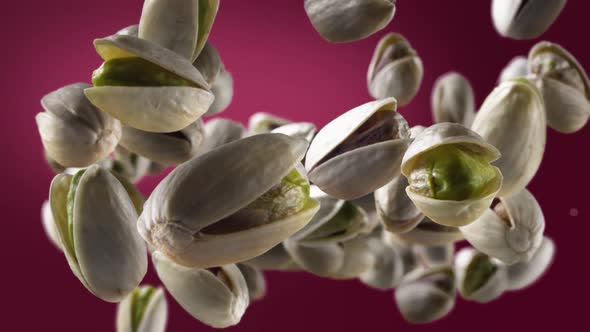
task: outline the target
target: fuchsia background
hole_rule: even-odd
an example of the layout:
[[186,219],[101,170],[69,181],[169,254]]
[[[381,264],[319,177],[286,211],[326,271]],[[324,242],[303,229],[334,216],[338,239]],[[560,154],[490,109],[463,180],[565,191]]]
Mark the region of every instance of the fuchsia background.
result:
[[[3,142],[1,197],[2,233],[0,301],[2,331],[114,331],[115,305],[102,302],[88,293],[71,273],[64,258],[46,239],[41,226],[40,207],[47,195],[52,173],[44,164],[41,145],[33,116],[42,110],[38,101],[44,94],[72,82],[89,81],[92,70],[102,63],[92,48],[92,41],[138,21],[143,1],[102,0],[98,1],[53,0],[3,3],[0,94],[3,105],[0,124]],[[425,76],[420,92],[411,104],[399,110],[411,124],[430,125],[430,93],[434,80],[441,74],[454,69],[466,75],[474,85],[478,106],[494,86],[500,70],[516,54],[526,54],[535,41],[513,41],[501,38],[493,30],[488,1],[459,0],[447,1],[418,0],[399,1],[395,19],[385,30],[370,38],[356,43],[335,45],[323,41],[310,25],[303,9],[303,0],[261,0],[251,1],[223,0],[211,38],[235,79],[235,98],[224,116],[243,121],[254,111],[267,111],[297,120],[313,120],[319,127],[348,109],[370,100],[366,90],[366,70],[373,50],[380,36],[389,31],[398,31],[408,38],[423,59]],[[561,135],[549,129],[545,158],[538,174],[529,187],[543,207],[547,223],[547,233],[557,242],[558,254],[553,267],[543,280],[526,291],[508,294],[490,304],[480,305],[459,300],[453,313],[442,321],[426,326],[412,326],[404,323],[395,306],[391,293],[372,290],[355,281],[332,281],[301,273],[267,273],[269,292],[264,300],[251,305],[236,331],[394,331],[431,331],[466,330],[491,331],[547,329],[580,330],[587,324],[587,300],[590,295],[587,258],[590,228],[587,220],[590,174],[587,169],[590,127],[572,135]],[[588,1],[572,0],[543,39],[561,43],[590,70],[590,49],[587,43]],[[170,308],[168,331],[211,331],[190,317],[168,296]],[[151,178],[141,184],[143,192],[148,194],[157,179]],[[145,282],[158,282],[151,269]],[[578,216],[569,215],[572,208],[578,209]]]

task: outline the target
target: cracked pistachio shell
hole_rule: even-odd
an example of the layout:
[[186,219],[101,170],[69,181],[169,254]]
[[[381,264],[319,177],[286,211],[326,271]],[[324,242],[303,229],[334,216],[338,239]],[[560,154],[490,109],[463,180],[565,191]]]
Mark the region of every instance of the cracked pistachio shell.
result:
[[248,131],[250,136],[253,135],[265,133],[269,133],[273,130],[281,126],[291,123],[291,121],[286,119],[275,116],[268,113],[262,112],[258,112],[252,115],[251,115],[248,121]]
[[305,0],[304,7],[308,17],[316,31],[326,40],[333,43],[340,43],[356,41],[363,39],[381,30],[393,19],[395,12],[395,0],[352,0],[346,1],[324,0]]
[[266,281],[263,274],[260,270],[246,264],[240,263],[236,265],[239,269],[243,276],[245,280],[247,285],[250,302],[262,299],[266,294],[267,288]]
[[114,152],[112,162],[110,166],[111,171],[118,174],[133,183],[139,182],[149,171],[152,161],[126,149],[120,145],[118,145]]
[[369,238],[367,244],[374,257],[373,265],[359,276],[360,280],[365,284],[376,289],[391,289],[397,286],[402,280],[404,273],[404,263],[399,251],[396,250],[387,244],[379,237]]
[[433,221],[429,217],[424,217],[416,227],[409,231],[404,233],[397,233],[387,232],[387,236],[392,237],[395,241],[403,243],[407,245],[413,245],[436,246],[451,244],[463,240],[463,236],[459,229],[456,227],[447,226],[439,224]]
[[257,269],[265,271],[267,270],[284,271],[298,271],[302,269],[293,261],[291,256],[284,247],[284,243],[280,243],[275,246],[263,254],[249,260],[241,262]]
[[216,272],[205,269],[183,267],[175,263],[159,251],[155,251],[152,255],[153,263],[160,279],[170,294],[186,312],[196,319],[214,328],[224,328],[238,324],[249,305],[248,287],[244,278],[238,267],[234,264],[224,265]]
[[449,72],[439,77],[435,82],[431,98],[431,106],[435,123],[447,122],[458,123],[470,128],[475,116],[475,99],[473,90],[468,80],[462,75],[456,72]]
[[292,123],[286,124],[276,128],[271,131],[273,133],[279,133],[284,134],[288,136],[302,138],[309,142],[311,142],[315,136],[317,131],[316,127],[313,123],[305,122],[298,122],[296,123]]
[[211,90],[215,97],[215,100],[205,114],[207,116],[213,115],[221,112],[225,110],[231,103],[233,96],[234,92],[233,87],[233,77],[230,72],[223,67],[219,74],[211,86]]
[[421,211],[417,208],[405,192],[405,188],[409,185],[406,177],[399,175],[384,186],[376,190],[374,194],[377,214],[382,224],[389,232],[398,233],[405,233],[410,231],[416,227],[422,220],[424,216]]
[[217,50],[210,42],[206,42],[205,46],[197,59],[193,62],[193,66],[200,72],[207,83],[211,86],[218,76],[223,68],[223,64],[220,56]]
[[408,125],[404,118],[396,111],[397,103],[394,98],[388,98],[367,103],[357,107],[337,117],[320,130],[310,145],[306,156],[305,165],[311,181],[323,191],[334,197],[347,200],[355,199],[368,194],[383,186],[399,174],[402,157],[410,142]]
[[399,34],[395,33],[389,33],[382,38],[377,46],[370,63],[367,75],[368,89],[371,96],[377,99],[395,97],[400,106],[406,105],[414,98],[418,91],[423,77],[423,67],[421,59],[405,38]]
[[219,0],[145,0],[139,25],[138,36],[141,38],[169,49],[193,62],[199,55],[204,47],[219,7]]
[[457,288],[462,297],[465,299],[482,303],[486,303],[494,300],[500,297],[508,288],[508,280],[506,272],[506,267],[499,261],[483,254],[472,248],[464,248],[457,253],[454,265],[455,273],[457,280]]
[[123,301],[119,303],[117,310],[116,321],[117,332],[164,332],[168,315],[168,307],[163,289],[159,287],[155,288],[150,286],[143,286],[137,288],[126,297]]
[[528,262],[522,262],[516,263],[507,267],[508,286],[511,291],[523,289],[533,284],[541,278],[551,265],[555,254],[555,243],[549,238],[545,236],[539,248]]
[[432,268],[419,268],[407,274],[395,291],[394,295],[397,306],[404,319],[410,323],[419,324],[429,323],[441,319],[450,313],[454,306],[456,295],[455,276],[453,270],[450,266],[441,266]]
[[154,87],[132,86],[103,86],[87,88],[84,92],[90,101],[97,107],[119,120],[125,125],[146,131],[157,132],[172,132],[181,130],[194,122],[207,111],[214,99],[207,83],[197,69],[189,61],[169,50],[139,38],[127,35],[114,35],[104,38],[95,40],[94,44],[97,52],[105,61],[121,58],[138,57],[150,62],[194,84],[194,86],[162,86]]
[[119,122],[97,108],[84,96],[84,89],[92,86],[84,83],[76,83],[61,88],[48,94],[42,98],[41,103],[45,111],[37,114],[35,118],[45,151],[49,159],[64,167],[85,167],[107,157],[116,147],[121,137],[121,126]]
[[41,212],[42,222],[43,228],[47,237],[54,246],[61,251],[63,251],[61,241],[59,237],[59,234],[56,228],[56,225],[54,221],[53,216],[49,202],[47,200],[43,202]]
[[481,252],[492,257],[496,258],[509,265],[519,262],[527,262],[532,258],[541,244],[545,227],[545,220],[540,206],[532,194],[524,188],[521,192],[509,197],[501,197],[499,203],[492,209],[487,209],[476,221],[469,225],[460,228],[466,240],[474,247]]
[[498,82],[499,83],[517,78],[524,77],[528,76],[528,61],[526,57],[522,56],[516,56],[511,60],[501,72],[499,77]]
[[545,149],[546,133],[545,109],[543,99],[538,89],[526,79],[517,79],[503,82],[491,92],[482,105],[476,116],[471,129],[480,135],[485,140],[499,150],[502,156],[492,164],[499,168],[503,177],[502,186],[497,195],[502,197],[514,194],[525,188],[535,175],[540,166]]
[[50,190],[50,205],[67,261],[74,274],[90,292],[107,302],[120,302],[140,283],[147,271],[146,247],[136,230],[137,213],[123,185],[108,171],[98,166],[94,165],[79,172],[74,176],[63,174],[58,175],[53,179]]
[[[278,184],[297,167],[298,174],[303,180],[305,176],[298,165],[304,154],[307,142],[280,134],[261,134],[231,142],[178,166],[158,185],[146,202],[138,223],[138,230],[146,241],[179,264],[194,267],[210,267],[243,261],[261,255],[306,225],[319,209],[319,203],[311,197],[301,209],[284,215],[274,220],[266,220],[267,211],[263,209],[247,209],[241,216],[239,212]],[[252,213],[260,213],[255,217]]]
[[180,131],[169,133],[158,133],[145,131],[126,126],[123,127],[123,132],[120,144],[128,150],[146,158],[166,166],[171,165],[178,165],[196,156],[199,148],[204,137],[203,123],[201,119],[197,119],[196,121]]
[[495,176],[482,193],[482,197],[475,197],[462,200],[453,200],[437,199],[416,193],[412,187],[412,173],[420,156],[440,146],[447,146],[465,149],[470,155],[491,163],[500,158],[500,152],[475,132],[461,125],[452,123],[438,123],[426,129],[416,137],[404,155],[401,167],[402,174],[408,178],[410,185],[406,188],[406,192],[415,205],[428,217],[433,221],[445,226],[456,227],[471,223],[481,215],[490,205],[501,187],[502,181],[502,174],[498,168],[494,166]]
[[491,14],[494,26],[498,33],[505,37],[516,39],[532,39],[537,37],[544,33],[553,23],[557,18],[566,3],[566,0],[492,0]]
[[453,263],[453,257],[455,253],[454,243],[448,243],[450,244],[436,245],[431,245],[427,246],[423,245],[415,245],[412,249],[414,250],[415,254],[421,261],[425,263],[429,266],[450,265]]
[[542,93],[544,99],[548,126],[562,133],[572,133],[578,131],[587,123],[590,116],[590,82],[585,70],[572,54],[557,44],[546,42],[539,42],[530,50],[528,61],[529,78],[533,81]]
[[206,122],[204,126],[204,137],[203,142],[199,148],[198,155],[201,155],[227,143],[233,142],[242,138],[246,135],[246,130],[242,124],[232,120],[221,118],[216,118]]

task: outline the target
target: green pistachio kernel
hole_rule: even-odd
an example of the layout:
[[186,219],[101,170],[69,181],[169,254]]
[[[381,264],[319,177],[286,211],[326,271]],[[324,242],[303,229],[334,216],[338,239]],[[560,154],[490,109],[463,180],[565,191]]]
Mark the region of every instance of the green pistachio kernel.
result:
[[308,236],[308,239],[318,239],[327,238],[335,236],[343,235],[351,231],[354,226],[358,224],[358,220],[361,215],[361,213],[355,205],[349,202],[345,202],[337,213],[327,222],[321,226]]
[[497,270],[497,266],[495,266],[491,260],[486,254],[479,253],[474,256],[472,260],[467,267],[465,277],[463,284],[463,291],[466,296],[469,296],[482,287],[486,284],[491,277],[495,274]]
[[138,331],[139,327],[148,304],[153,294],[155,293],[156,289],[150,286],[144,286],[146,287],[137,288],[133,291],[132,295],[131,303],[132,317],[132,331]]
[[480,198],[486,195],[487,191],[497,175],[494,167],[481,156],[470,150],[466,147],[454,145],[442,145],[426,152],[417,159],[415,168],[410,175],[410,186],[414,192],[437,199],[459,201],[474,198]]
[[117,58],[106,61],[97,69],[93,72],[92,79],[94,87],[107,86],[128,86],[132,87],[137,86],[149,87],[172,86],[196,86],[196,84],[153,63],[138,57],[129,57],[127,58]]
[[74,234],[73,230],[74,224],[74,208],[76,191],[78,187],[80,181],[82,177],[86,170],[80,170],[73,176],[67,196],[67,207],[68,229],[67,227],[68,232],[67,237],[68,235],[68,242],[71,244],[72,248],[71,252],[75,259],[77,260],[75,250],[73,250],[74,238]]

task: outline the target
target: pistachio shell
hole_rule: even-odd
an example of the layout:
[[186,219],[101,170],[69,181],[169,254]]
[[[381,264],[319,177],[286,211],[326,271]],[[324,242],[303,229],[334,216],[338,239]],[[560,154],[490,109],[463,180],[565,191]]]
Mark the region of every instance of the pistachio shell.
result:
[[213,115],[221,112],[225,110],[231,103],[233,96],[234,91],[233,88],[233,78],[230,72],[222,68],[219,74],[211,86],[211,90],[215,97],[214,101],[205,114],[207,116]]
[[242,124],[228,119],[216,118],[207,122],[204,127],[204,140],[199,149],[197,154],[201,155],[227,143],[240,139],[245,136],[246,130]]
[[547,237],[544,237],[543,241],[538,249],[528,262],[522,262],[516,263],[507,267],[508,286],[510,290],[520,290],[530,286],[540,279],[550,266],[553,260],[555,253],[555,245],[551,239]]
[[138,36],[139,26],[137,23],[136,25],[132,25],[124,28],[116,32],[116,34],[121,35],[128,35],[136,37]]
[[[121,302],[119,304],[117,310],[116,322],[117,332],[164,332],[167,320],[168,312],[168,308],[163,289],[159,288],[155,289],[150,286],[145,286],[136,289]],[[151,289],[149,297],[140,303],[137,302],[137,296],[143,291]],[[142,313],[139,322],[133,322],[139,309]]]
[[525,189],[513,196],[500,198],[501,203],[505,209],[500,215],[492,209],[487,209],[481,217],[471,224],[459,228],[467,241],[478,250],[507,264],[529,261],[533,256],[541,244],[545,225],[544,217],[540,206],[531,193]]
[[172,296],[191,316],[208,325],[217,328],[222,328],[236,325],[240,320],[249,304],[248,289],[246,281],[238,268],[234,264],[221,266],[220,271],[217,275],[206,269],[189,268],[176,264],[157,250],[152,255],[153,262],[159,277]]
[[251,302],[262,299],[266,294],[267,287],[266,285],[266,281],[262,272],[259,270],[249,265],[240,263],[236,265],[239,269],[243,276],[246,282],[248,289],[249,298]]
[[518,192],[525,188],[535,175],[540,166],[545,149],[546,135],[545,109],[543,99],[536,87],[528,81],[523,79],[517,79],[502,83],[487,97],[476,116],[472,129],[488,142],[497,148],[503,156],[493,163],[501,170],[503,178],[502,187],[497,196],[509,196]]
[[276,128],[271,131],[273,133],[279,133],[294,137],[302,138],[309,142],[313,140],[317,131],[316,127],[313,123],[305,122],[298,122],[296,123],[292,123],[286,124]]
[[290,255],[286,250],[283,243],[278,244],[263,254],[256,257],[243,262],[243,263],[258,269],[263,270],[293,271],[302,270],[293,260]]
[[502,71],[498,80],[498,84],[499,83],[517,78],[524,77],[528,76],[528,61],[526,57],[522,56],[516,56],[510,61]]
[[197,70],[201,73],[203,77],[210,86],[214,83],[223,68],[221,58],[217,50],[210,42],[206,42],[205,46],[197,59],[193,63]]
[[318,211],[307,225],[290,237],[290,239],[297,241],[304,239],[307,236],[323,225],[335,216],[345,203],[345,201],[330,196],[322,191],[316,185],[310,185],[310,197],[312,197],[320,203],[320,207]]
[[437,246],[451,244],[463,240],[463,235],[457,227],[452,227],[439,224],[433,221],[429,217],[424,217],[420,223],[413,229],[404,233],[390,233],[386,235],[393,238],[399,243],[403,243],[407,245],[414,245]]
[[496,299],[502,295],[507,289],[508,285],[508,280],[505,266],[497,260],[482,254],[471,248],[464,248],[457,253],[455,260],[455,273],[457,280],[457,287],[460,293],[463,298],[481,303],[486,303]]
[[47,237],[54,246],[61,251],[62,247],[61,240],[54,221],[53,216],[49,202],[50,201],[44,201],[42,205],[41,213],[42,221],[43,228]]
[[417,245],[413,247],[415,254],[421,261],[425,263],[429,266],[450,265],[453,263],[453,257],[455,252],[454,248],[454,244],[450,243],[449,244],[437,245],[431,245],[427,246],[423,245]]
[[399,175],[384,186],[375,191],[375,202],[379,218],[384,227],[390,232],[397,233],[405,233],[410,231],[416,227],[424,217],[422,213],[414,204],[406,194],[405,189],[408,185],[407,179],[403,176]]
[[509,37],[515,39],[532,39],[537,37],[544,33],[553,23],[556,20],[566,3],[566,0],[555,0],[551,1],[543,0],[493,0],[491,10],[494,26],[499,34],[505,37]]
[[133,183],[139,182],[149,171],[152,162],[148,159],[131,152],[120,145],[118,145],[114,152],[112,163],[109,168],[110,168],[112,172],[120,175]]
[[448,122],[459,123],[469,128],[475,116],[475,100],[473,90],[468,80],[462,75],[456,72],[449,72],[439,77],[435,82],[431,99],[431,103],[434,121],[435,123]]
[[248,124],[249,135],[253,135],[265,133],[268,133],[277,128],[286,124],[292,123],[291,121],[286,119],[275,116],[268,113],[262,112],[257,112],[250,116]]
[[374,261],[371,267],[360,275],[360,280],[365,284],[371,287],[379,289],[391,289],[397,286],[401,281],[404,271],[404,264],[400,253],[392,247],[386,244],[380,237],[369,239],[367,243],[374,257]]

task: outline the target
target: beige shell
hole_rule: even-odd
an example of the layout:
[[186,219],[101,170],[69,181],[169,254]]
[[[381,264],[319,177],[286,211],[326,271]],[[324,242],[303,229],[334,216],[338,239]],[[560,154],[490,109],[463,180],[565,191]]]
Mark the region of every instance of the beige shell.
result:
[[263,254],[243,262],[242,263],[246,264],[253,267],[264,271],[268,270],[281,271],[298,271],[302,269],[295,263],[290,255],[285,248],[283,242],[278,244]]
[[553,23],[556,20],[566,3],[566,0],[493,0],[491,10],[494,26],[498,33],[503,36],[515,39],[532,39],[537,37],[544,33]]
[[207,83],[211,86],[215,81],[223,68],[223,64],[220,55],[217,50],[210,42],[206,42],[205,46],[197,59],[193,62],[193,66],[199,71]]
[[204,140],[197,153],[201,155],[227,143],[240,139],[245,136],[246,130],[243,125],[232,120],[221,118],[218,118],[207,121],[204,127]]
[[289,136],[302,138],[309,142],[311,142],[315,136],[317,131],[316,127],[313,123],[305,122],[298,122],[296,123],[292,123],[286,124],[276,128],[271,131],[273,133],[279,133],[284,134]]
[[375,191],[375,202],[378,216],[382,224],[389,232],[398,233],[404,233],[409,232],[417,226],[421,222],[424,217],[422,213],[414,204],[405,192],[405,188],[409,185],[406,177],[399,175],[384,186]]
[[420,261],[430,266],[451,265],[453,262],[453,257],[455,253],[455,248],[454,243],[447,243],[449,244],[435,245],[416,245],[412,247],[413,251]]
[[239,269],[243,276],[245,280],[247,285],[250,302],[256,301],[262,299],[266,294],[267,288],[266,281],[263,274],[260,270],[246,264],[240,263],[236,265]]
[[500,200],[507,212],[506,221],[492,209],[488,209],[474,222],[469,225],[460,228],[466,240],[474,247],[486,255],[496,258],[509,265],[519,262],[525,262],[531,259],[541,244],[545,227],[545,220],[540,206],[532,194],[524,188],[521,192],[509,197],[501,197]]
[[404,263],[399,251],[388,245],[379,237],[369,238],[367,244],[374,257],[374,262],[370,268],[360,275],[359,279],[365,284],[373,288],[385,290],[395,288],[401,281],[404,274]]
[[234,91],[233,84],[233,77],[230,72],[223,67],[211,86],[211,90],[215,97],[215,99],[205,114],[206,116],[210,116],[221,112],[225,110],[230,105],[233,98]]
[[110,168],[112,172],[117,173],[128,180],[132,183],[138,183],[144,176],[148,174],[150,166],[153,162],[148,159],[131,152],[120,145],[118,145],[113,154]]
[[250,116],[248,122],[248,129],[249,135],[253,135],[265,133],[268,133],[277,128],[284,125],[291,123],[291,121],[268,113],[262,112],[257,112]]
[[395,233],[389,232],[384,236],[391,237],[393,242],[396,242],[409,245],[437,246],[451,244],[460,241],[464,239],[462,234],[458,228],[439,224],[433,221],[429,217],[424,217],[416,227],[409,231],[404,233]]
[[[168,307],[163,289],[159,287],[150,296],[147,303],[143,303],[144,308],[133,308],[139,304],[133,302],[133,297],[134,293],[140,291],[140,288],[151,288],[151,286],[143,286],[135,290],[130,294],[118,305],[117,309],[116,322],[117,332],[164,332],[165,330],[168,314]],[[133,326],[134,315],[138,309],[143,311],[139,325]]]
[[498,83],[501,83],[505,81],[511,80],[516,78],[525,77],[528,75],[528,59],[524,56],[517,56],[510,60],[510,61],[502,71],[498,79]]
[[471,129],[499,150],[502,157],[493,163],[501,170],[503,178],[502,187],[497,195],[502,197],[514,194],[525,188],[535,175],[540,166],[545,149],[546,133],[545,107],[542,96],[535,86],[525,79],[517,79],[504,82],[494,89],[486,99],[477,114]]
[[459,123],[469,128],[475,116],[475,99],[473,90],[468,80],[462,75],[456,72],[449,72],[439,77],[435,82],[432,93],[431,100],[431,106],[435,123],[448,122]]
[[136,37],[138,36],[139,25],[137,24],[129,26],[117,31],[115,34],[122,35],[128,35]]
[[508,286],[511,291],[523,289],[530,286],[540,279],[550,267],[555,255],[555,243],[549,238],[545,236],[538,250],[528,262],[520,262],[507,267]]
[[[449,144],[456,144],[466,146],[480,154],[490,162],[500,159],[500,153],[495,147],[485,141],[476,133],[458,124],[450,123],[441,123],[429,127],[416,137],[404,155],[401,167],[401,173],[408,178],[414,167],[415,160],[418,155],[439,146]],[[479,217],[492,202],[501,187],[502,177],[500,170],[496,168],[497,175],[495,179],[494,185],[484,197],[477,199],[469,199],[461,201],[439,200],[416,194],[407,186],[406,192],[415,205],[427,216],[436,222],[446,226],[456,227],[469,224]]]
[[459,292],[464,299],[475,301],[481,303],[486,303],[495,300],[505,293],[508,287],[508,281],[506,267],[499,261],[493,258],[486,258],[495,269],[492,275],[488,277],[478,289],[468,294],[465,289],[465,282],[466,278],[476,276],[482,272],[478,270],[472,264],[473,259],[479,254],[478,251],[472,248],[464,248],[457,253],[454,266],[457,283],[457,288]]
[[54,221],[53,216],[49,202],[50,201],[45,200],[42,205],[41,212],[42,225],[44,230],[47,237],[54,246],[61,251],[63,251],[61,241]]

